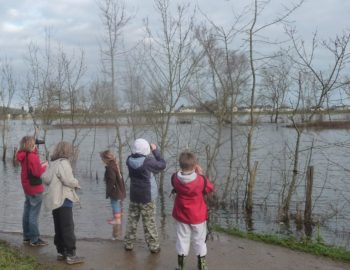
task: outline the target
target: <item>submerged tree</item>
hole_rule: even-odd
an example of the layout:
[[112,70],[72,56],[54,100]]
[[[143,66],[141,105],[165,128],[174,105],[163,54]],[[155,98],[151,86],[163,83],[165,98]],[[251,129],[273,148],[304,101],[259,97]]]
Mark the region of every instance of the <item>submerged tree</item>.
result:
[[[349,84],[348,80],[345,76],[347,71],[346,68],[349,63],[350,57],[349,45],[350,37],[350,31],[347,31],[340,35],[336,35],[335,38],[324,41],[319,41],[316,33],[314,34],[311,42],[311,46],[307,47],[304,41],[297,38],[297,33],[295,29],[292,28],[287,30],[287,34],[292,40],[294,50],[296,53],[297,57],[293,57],[293,61],[298,65],[301,71],[305,71],[314,78],[312,78],[315,83],[315,90],[314,94],[315,98],[315,102],[313,105],[314,109],[310,115],[308,120],[311,121],[316,112],[325,105],[329,108],[329,100],[333,92],[338,89],[338,90]],[[320,64],[317,58],[317,48],[321,48],[322,52],[330,55],[333,60],[325,65],[320,65]]]
[[[170,9],[170,0],[155,0],[155,4],[157,12],[160,18],[160,27],[159,31],[152,29],[150,25],[146,22],[148,38],[145,42],[147,57],[144,68],[144,78],[148,91],[148,107],[150,111],[156,112],[157,117],[148,119],[152,122],[152,127],[157,137],[161,152],[163,157],[173,138],[170,133],[170,121],[172,114],[180,100],[188,89],[198,62],[198,57],[193,52],[193,14],[187,17],[190,7],[189,5],[178,5],[174,16]],[[163,182],[164,174],[161,173],[159,189],[163,191]]]
[[267,102],[267,104],[271,105],[271,122],[277,123],[280,111],[282,106],[285,105],[292,84],[292,80],[290,72],[293,64],[288,57],[287,52],[281,51],[274,56],[262,70],[262,86],[264,90],[263,95]]
[[12,100],[16,90],[16,81],[12,65],[9,61],[5,59],[5,60],[0,62],[0,90],[1,112],[1,118],[2,122],[1,131],[2,144],[3,148],[2,159],[4,162],[6,159],[7,151],[9,134],[10,130],[9,125],[9,117]]
[[257,82],[258,60],[255,47],[259,40],[259,36],[263,30],[281,23],[287,23],[287,19],[295,10],[301,6],[304,1],[301,0],[287,8],[285,12],[278,16],[273,18],[268,22],[260,25],[258,20],[265,9],[268,2],[264,1],[254,0],[252,8],[252,19],[246,31],[249,48],[249,61],[251,73],[250,109],[250,125],[248,129],[247,140],[247,194],[245,207],[248,212],[252,212],[253,206],[253,192],[258,164],[257,160],[252,163],[252,157],[253,139],[256,122],[256,118],[254,114],[254,109],[256,100]]
[[[229,154],[228,159],[228,169],[225,175],[223,183],[216,189],[221,191],[221,201],[225,202],[235,183],[235,173],[234,162],[238,157],[235,151],[235,136],[234,132],[236,125],[233,113],[237,110],[237,100],[244,90],[246,86],[248,75],[248,61],[245,55],[230,48],[237,33],[233,27],[226,30],[208,19],[212,27],[209,30],[205,25],[196,28],[196,37],[200,45],[203,52],[203,56],[201,64],[201,68],[196,75],[196,80],[197,84],[191,92],[191,99],[216,119],[216,128],[206,128],[204,132],[207,133],[209,137],[214,139],[214,143],[206,141],[205,146],[207,157],[207,173],[212,179],[216,179],[216,163],[218,155],[224,144],[228,143]],[[229,138],[224,138],[223,131],[229,125],[230,134]]]
[[[110,108],[113,113],[116,132],[116,144],[119,162],[123,162],[123,148],[125,144],[122,137],[120,125],[117,114],[120,108],[120,102],[121,92],[118,87],[117,79],[118,57],[121,51],[122,31],[129,22],[131,18],[127,16],[125,4],[123,1],[115,0],[99,0],[98,5],[100,10],[101,18],[103,25],[103,32],[102,43],[100,53],[101,53],[102,71],[109,86],[106,90],[109,90],[111,104],[105,104],[113,106]],[[123,166],[120,167],[122,171]]]

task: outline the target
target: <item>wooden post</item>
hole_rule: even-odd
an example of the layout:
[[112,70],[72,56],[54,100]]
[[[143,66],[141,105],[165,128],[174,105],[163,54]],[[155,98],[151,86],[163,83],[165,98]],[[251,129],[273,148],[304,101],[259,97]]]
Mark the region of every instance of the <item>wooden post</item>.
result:
[[12,159],[13,165],[16,166],[18,164],[17,161],[16,157],[17,151],[18,150],[17,147],[14,147]]
[[306,194],[305,202],[304,219],[304,223],[307,224],[311,225],[312,221],[311,214],[312,216],[312,192],[313,182],[314,168],[313,166],[309,166],[307,172]]
[[6,160],[7,151],[7,147],[4,143],[3,148],[3,152],[2,161],[5,162]]

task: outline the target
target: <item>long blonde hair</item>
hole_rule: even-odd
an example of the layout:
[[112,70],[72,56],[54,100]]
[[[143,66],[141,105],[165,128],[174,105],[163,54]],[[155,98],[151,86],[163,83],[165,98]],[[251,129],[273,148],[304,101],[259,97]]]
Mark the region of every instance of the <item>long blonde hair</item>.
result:
[[32,152],[35,146],[35,138],[32,136],[25,136],[21,139],[20,143],[20,147],[19,151]]
[[56,160],[60,158],[64,158],[71,159],[74,155],[74,149],[72,144],[68,142],[64,141],[62,141],[58,143],[55,148],[52,155],[51,154],[51,159],[52,161]]
[[104,163],[105,162],[107,164],[112,161],[117,164],[116,159],[115,155],[111,152],[113,151],[107,150],[100,152],[100,156]]

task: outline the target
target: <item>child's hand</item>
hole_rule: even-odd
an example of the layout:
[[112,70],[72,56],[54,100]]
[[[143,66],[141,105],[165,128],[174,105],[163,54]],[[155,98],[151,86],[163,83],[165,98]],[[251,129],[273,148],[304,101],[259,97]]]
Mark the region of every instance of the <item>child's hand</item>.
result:
[[199,164],[198,163],[195,167],[195,172],[198,174],[203,175],[203,170]]
[[41,162],[41,166],[44,168],[47,168],[48,164],[48,161],[43,161],[45,162]]
[[156,144],[151,143],[150,145],[151,151],[153,151],[157,149],[157,148]]

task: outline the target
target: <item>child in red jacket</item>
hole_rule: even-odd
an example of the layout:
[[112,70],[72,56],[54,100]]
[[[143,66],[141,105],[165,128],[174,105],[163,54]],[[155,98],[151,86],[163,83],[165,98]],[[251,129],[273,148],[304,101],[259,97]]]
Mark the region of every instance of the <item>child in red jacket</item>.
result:
[[207,253],[207,247],[205,242],[207,231],[207,227],[206,223],[208,216],[207,206],[203,195],[213,191],[214,187],[212,183],[204,176],[202,174],[202,169],[198,164],[196,157],[193,153],[186,151],[180,154],[179,160],[180,170],[172,176],[172,184],[176,195],[172,215],[176,221],[177,239],[176,244],[176,248],[178,255],[178,270],[184,269],[184,258],[188,255],[191,241],[193,245],[195,253],[198,258],[198,270],[207,270],[205,257]]
[[48,163],[46,162],[41,163],[39,156],[37,147],[35,143],[35,138],[32,136],[25,136],[21,139],[20,148],[16,155],[17,159],[21,165],[21,181],[25,197],[24,208],[22,220],[23,232],[23,242],[32,246],[43,246],[47,245],[47,242],[41,239],[39,230],[38,221],[41,208],[42,200],[44,189],[44,185],[40,182],[34,184],[34,183],[30,181],[30,176],[33,176],[37,178],[41,177],[45,170]]

